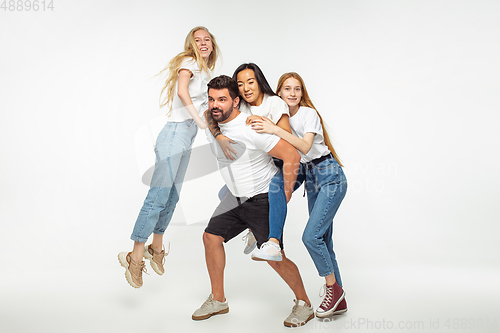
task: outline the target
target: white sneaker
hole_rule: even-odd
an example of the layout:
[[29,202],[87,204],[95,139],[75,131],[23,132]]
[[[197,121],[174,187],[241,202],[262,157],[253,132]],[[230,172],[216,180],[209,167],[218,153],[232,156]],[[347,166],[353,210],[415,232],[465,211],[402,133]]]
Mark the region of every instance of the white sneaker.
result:
[[314,311],[312,307],[307,305],[304,301],[300,300],[294,300],[295,304],[290,315],[285,319],[284,324],[287,327],[299,327],[305,325],[309,321],[315,317]]
[[202,320],[207,319],[214,315],[220,314],[224,314],[229,312],[228,302],[220,302],[212,299],[214,295],[210,294],[206,301],[202,305],[202,306],[193,313],[192,318],[194,320]]
[[257,245],[256,239],[254,235],[251,230],[247,231],[249,232],[242,238],[244,242],[245,240],[246,245],[244,249],[244,253],[247,254],[251,253],[256,247]]
[[280,245],[268,240],[267,242],[263,243],[261,247],[259,249],[252,253],[252,259],[258,261],[282,261],[282,257]]

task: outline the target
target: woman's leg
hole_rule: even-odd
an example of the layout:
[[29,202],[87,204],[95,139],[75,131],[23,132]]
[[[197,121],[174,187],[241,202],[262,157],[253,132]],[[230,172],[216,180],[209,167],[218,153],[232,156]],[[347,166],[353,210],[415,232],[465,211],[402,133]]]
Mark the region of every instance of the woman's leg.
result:
[[268,193],[269,203],[269,235],[268,239],[278,244],[280,243],[286,218],[287,210],[287,204],[284,187],[283,173],[281,169],[273,178],[270,184]]
[[[163,234],[169,223],[179,197],[179,193],[189,160],[190,154],[190,149],[198,128],[189,121],[179,123],[168,123],[157,138],[157,143],[155,148],[156,158],[155,168],[149,190],[136,222],[131,238],[135,242],[132,257],[133,261],[142,260],[144,244],[153,231],[157,234]],[[158,246],[158,242],[162,241],[162,237],[157,237],[154,245]]]
[[[269,187],[269,221],[270,231],[268,239],[278,244],[280,243],[284,228],[287,212],[287,205],[286,196],[284,190],[284,182],[282,169],[280,172],[274,176]],[[305,175],[300,170],[294,187],[294,192],[301,185],[304,180]]]
[[316,311],[316,316],[321,317],[325,317],[335,314],[344,313],[347,309],[347,305],[345,301],[345,294],[342,288],[342,283],[338,266],[335,254],[333,250],[333,219],[345,195],[347,187],[347,183],[345,177],[341,168],[334,159],[324,161],[308,171],[307,176],[308,184],[308,203],[310,214],[309,220],[304,231],[302,239],[311,256],[320,276],[325,277],[325,296],[322,302]]
[[[255,260],[278,261],[282,260],[281,250],[283,250],[282,239],[286,217],[287,207],[286,196],[284,190],[284,183],[282,169],[271,181],[268,194],[269,202],[269,231],[268,242],[266,242],[257,250],[252,255],[252,259]],[[304,180],[305,176],[301,170],[303,169],[301,165],[297,179],[294,185],[294,191],[301,185]]]
[[314,168],[307,170],[307,178],[308,206],[310,215],[302,239],[317,269],[320,276],[325,277],[334,274],[337,281],[341,284],[340,274],[333,248],[333,219],[346,193],[347,185],[341,168],[336,161],[332,159],[328,159],[319,164]]

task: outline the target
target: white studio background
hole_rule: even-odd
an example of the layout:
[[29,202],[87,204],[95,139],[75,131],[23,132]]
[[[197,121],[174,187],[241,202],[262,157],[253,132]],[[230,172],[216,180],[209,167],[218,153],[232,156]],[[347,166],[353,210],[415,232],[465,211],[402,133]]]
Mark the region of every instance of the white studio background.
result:
[[[53,0],[54,10],[25,11],[9,10],[9,1],[0,11],[0,221],[2,263],[0,273],[0,332],[131,332],[139,330],[278,331],[291,308],[293,296],[281,280],[264,264],[254,262],[242,254],[243,244],[238,238],[227,244],[226,289],[232,312],[203,322],[192,322],[190,315],[207,297],[209,290],[201,234],[217,202],[216,195],[223,182],[216,171],[186,182],[172,223],[165,236],[172,245],[165,276],[146,275],[144,287],[136,291],[127,284],[115,255],[133,248],[129,236],[147,190],[141,179],[143,170],[152,160],[151,125],[164,120],[157,104],[161,83],[155,76],[180,49],[190,28],[204,24],[217,38],[223,57],[218,73],[230,75],[240,63],[257,62],[273,88],[282,72],[295,71],[302,75],[315,104],[329,126],[349,182],[349,191],[335,220],[335,242],[350,311],[330,323],[315,320],[302,329],[349,331],[390,331],[389,321],[403,330],[494,332],[498,330],[500,254],[497,239],[500,231],[498,198],[499,176],[500,2],[494,0],[378,1],[99,1]],[[297,263],[314,306],[319,304],[320,279],[299,237],[308,217],[302,189],[295,193],[290,205],[285,238],[288,256]],[[200,131],[195,145],[205,145],[204,134]],[[203,170],[205,164],[190,165],[191,172]]]

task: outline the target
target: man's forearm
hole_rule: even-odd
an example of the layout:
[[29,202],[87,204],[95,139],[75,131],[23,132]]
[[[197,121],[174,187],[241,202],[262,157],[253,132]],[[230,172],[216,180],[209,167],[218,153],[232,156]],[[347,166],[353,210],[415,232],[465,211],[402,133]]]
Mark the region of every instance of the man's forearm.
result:
[[213,119],[211,114],[208,109],[206,112],[205,110],[205,116],[207,123],[207,125],[210,131],[214,137],[215,138],[222,134],[219,127],[217,122]]
[[283,161],[283,173],[284,185],[285,193],[287,198],[287,202],[290,200],[295,184],[299,170],[300,164],[300,155],[294,147],[284,140],[280,139],[276,145],[269,152],[270,155]]
[[300,155],[296,156],[295,157],[295,153],[292,157],[287,158],[283,160],[283,171],[284,187],[285,193],[287,197],[287,201],[289,200],[292,194],[299,171],[300,163]]

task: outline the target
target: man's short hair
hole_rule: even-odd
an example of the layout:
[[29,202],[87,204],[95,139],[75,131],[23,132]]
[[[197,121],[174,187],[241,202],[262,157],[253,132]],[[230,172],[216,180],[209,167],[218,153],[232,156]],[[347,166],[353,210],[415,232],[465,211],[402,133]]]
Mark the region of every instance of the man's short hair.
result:
[[232,100],[239,96],[239,91],[238,86],[235,80],[234,80],[230,77],[225,75],[221,75],[219,76],[214,78],[208,83],[208,87],[207,91],[210,89],[221,90],[227,88],[231,97]]

